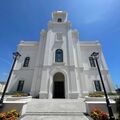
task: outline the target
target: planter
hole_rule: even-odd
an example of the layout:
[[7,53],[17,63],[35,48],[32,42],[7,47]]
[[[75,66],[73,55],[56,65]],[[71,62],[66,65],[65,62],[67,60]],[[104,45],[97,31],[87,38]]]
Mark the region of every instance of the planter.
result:
[[32,96],[25,96],[21,97],[23,96],[19,97],[14,97],[10,96],[12,97],[8,97],[7,96],[6,101],[14,101],[21,100],[32,99]]

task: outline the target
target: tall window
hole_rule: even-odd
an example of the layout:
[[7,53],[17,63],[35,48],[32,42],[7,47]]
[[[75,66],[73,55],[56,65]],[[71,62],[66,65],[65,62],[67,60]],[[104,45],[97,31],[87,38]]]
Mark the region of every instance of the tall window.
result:
[[62,22],[62,19],[60,18],[59,17],[57,21],[59,22]]
[[22,91],[23,90],[24,82],[23,80],[20,80],[18,84],[17,91]]
[[63,51],[61,49],[57,49],[55,53],[55,62],[63,62]]
[[23,67],[28,67],[30,59],[30,57],[26,57],[24,61]]
[[95,62],[93,58],[94,57],[89,57],[89,59],[91,67],[96,67]]
[[101,85],[99,80],[95,80],[94,83],[96,91],[101,91]]

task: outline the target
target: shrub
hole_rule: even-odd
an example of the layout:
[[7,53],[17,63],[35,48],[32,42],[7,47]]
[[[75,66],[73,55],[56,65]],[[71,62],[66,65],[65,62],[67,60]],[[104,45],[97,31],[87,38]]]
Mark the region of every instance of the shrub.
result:
[[6,112],[0,113],[0,120],[15,120],[19,117],[19,113],[14,109]]
[[17,97],[28,96],[29,94],[28,93],[20,92],[16,91],[18,92],[13,92],[12,95],[12,97]]
[[90,116],[95,120],[108,120],[108,116],[107,113],[106,113],[102,111],[98,108],[94,108],[91,112],[91,115]]
[[94,93],[89,93],[89,97],[103,97],[104,95],[104,93],[102,92],[92,92]]
[[110,92],[106,94],[110,95],[114,96],[118,94],[116,93],[114,93]]

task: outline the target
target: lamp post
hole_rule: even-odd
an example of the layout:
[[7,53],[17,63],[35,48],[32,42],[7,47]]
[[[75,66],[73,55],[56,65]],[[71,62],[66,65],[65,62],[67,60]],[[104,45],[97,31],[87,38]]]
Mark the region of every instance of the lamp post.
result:
[[93,59],[94,60],[95,60],[98,71],[101,81],[104,92],[104,93],[106,100],[108,111],[110,120],[115,120],[115,118],[113,114],[112,107],[108,98],[108,97],[105,87],[104,83],[100,69],[98,62],[99,55],[98,57],[99,53],[97,52],[93,52],[91,55],[91,56]]
[[13,55],[14,60],[12,66],[12,67],[9,74],[7,81],[5,85],[5,87],[1,96],[0,103],[0,107],[3,107],[3,102],[6,91],[11,77],[12,73],[13,70],[17,59],[21,56],[19,52],[14,52]]

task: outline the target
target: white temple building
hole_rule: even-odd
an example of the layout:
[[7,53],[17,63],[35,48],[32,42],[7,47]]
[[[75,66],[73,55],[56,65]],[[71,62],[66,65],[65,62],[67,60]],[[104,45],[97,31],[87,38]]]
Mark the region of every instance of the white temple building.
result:
[[94,60],[90,57],[93,52],[99,52],[99,58],[98,60],[104,81],[105,87],[108,92],[115,92],[106,62],[102,51],[101,44],[97,41],[81,41],[79,38],[79,34],[77,30],[71,29],[71,22],[67,18],[67,13],[62,11],[56,11],[52,13],[52,20],[48,22],[48,30],[42,30],[40,34],[40,41],[21,41],[18,46],[17,50],[22,56],[17,60],[11,77],[7,91],[11,93],[15,91],[20,91],[28,93],[34,97],[38,97],[41,99],[52,99],[56,98],[75,99],[85,96],[92,92],[99,91],[103,91],[103,90],[97,69],[96,65]]

